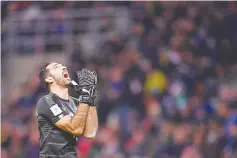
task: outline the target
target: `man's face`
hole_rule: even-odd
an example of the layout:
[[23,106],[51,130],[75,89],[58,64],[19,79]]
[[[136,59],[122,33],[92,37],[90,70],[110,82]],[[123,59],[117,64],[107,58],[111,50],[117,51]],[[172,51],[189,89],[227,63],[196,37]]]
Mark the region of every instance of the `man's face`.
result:
[[62,86],[69,85],[69,84],[71,80],[68,73],[67,69],[64,65],[57,63],[52,63],[48,65],[47,68],[49,75],[47,76],[50,76],[46,78],[46,82],[52,83],[54,82],[58,85]]

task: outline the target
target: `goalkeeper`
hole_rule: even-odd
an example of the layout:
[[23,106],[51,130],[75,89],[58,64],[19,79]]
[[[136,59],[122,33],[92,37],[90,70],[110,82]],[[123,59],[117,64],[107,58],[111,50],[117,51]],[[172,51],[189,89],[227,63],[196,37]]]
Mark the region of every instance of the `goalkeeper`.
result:
[[[45,64],[42,68],[39,75],[40,79],[45,85],[50,93],[40,99],[37,104],[37,117],[38,127],[40,135],[40,158],[56,158],[60,157],[71,158],[77,158],[76,147],[76,143],[78,139],[78,136],[82,136],[86,138],[94,138],[96,134],[98,126],[97,110],[95,104],[96,94],[97,80],[97,76],[95,72],[92,72],[86,69],[81,69],[83,70],[77,72],[78,80],[78,84],[75,88],[75,82],[72,82],[67,71],[66,67],[58,63],[53,62]],[[70,85],[74,87],[80,95],[79,94],[79,98],[74,98],[68,95],[68,88]]]

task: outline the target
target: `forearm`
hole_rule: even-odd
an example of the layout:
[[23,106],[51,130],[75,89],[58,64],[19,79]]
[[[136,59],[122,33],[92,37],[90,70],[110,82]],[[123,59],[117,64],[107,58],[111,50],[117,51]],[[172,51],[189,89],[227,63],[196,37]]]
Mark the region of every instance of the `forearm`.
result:
[[98,127],[98,121],[97,110],[95,106],[91,106],[90,108],[89,106],[88,116],[87,116],[85,128],[82,135],[87,138],[94,138],[96,135]]
[[78,107],[78,109],[74,116],[72,117],[70,125],[72,129],[75,133],[79,134],[83,133],[83,131],[85,127],[88,114],[89,109],[89,105],[85,104],[79,104]]

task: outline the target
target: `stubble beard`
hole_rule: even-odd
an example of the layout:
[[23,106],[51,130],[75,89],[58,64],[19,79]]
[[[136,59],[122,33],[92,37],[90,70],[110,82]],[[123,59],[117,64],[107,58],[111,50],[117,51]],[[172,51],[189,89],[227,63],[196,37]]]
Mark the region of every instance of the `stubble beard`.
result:
[[56,82],[56,83],[59,87],[68,88],[69,86],[68,80],[67,82],[63,77],[58,79],[54,77],[53,77]]

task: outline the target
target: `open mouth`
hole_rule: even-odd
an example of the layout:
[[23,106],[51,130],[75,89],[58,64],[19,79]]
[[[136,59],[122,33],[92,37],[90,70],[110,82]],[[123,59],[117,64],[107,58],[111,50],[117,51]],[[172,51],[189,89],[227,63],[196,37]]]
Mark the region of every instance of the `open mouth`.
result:
[[63,72],[63,77],[65,78],[69,78],[69,76],[68,72]]

